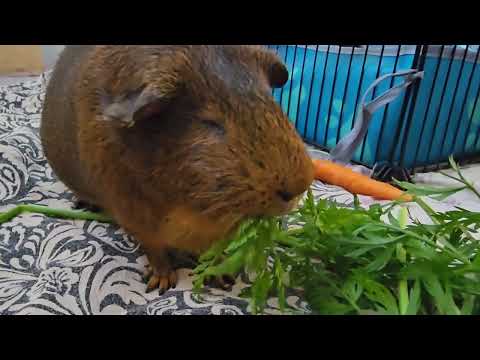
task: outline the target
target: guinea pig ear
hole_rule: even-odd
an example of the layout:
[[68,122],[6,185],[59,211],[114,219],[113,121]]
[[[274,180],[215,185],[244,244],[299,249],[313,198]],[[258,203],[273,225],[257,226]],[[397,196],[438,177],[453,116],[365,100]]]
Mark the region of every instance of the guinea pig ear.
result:
[[270,84],[272,88],[281,88],[288,82],[289,74],[288,70],[284,64],[277,60],[269,65],[267,72]]
[[265,75],[268,85],[272,88],[280,88],[284,86],[287,82],[289,78],[289,74],[288,69],[276,53],[271,50],[266,49],[264,45],[245,45],[239,48],[242,50],[247,50],[247,53],[255,57],[262,71],[264,71]]
[[104,121],[110,121],[124,127],[131,127],[139,122],[160,114],[164,112],[175,96],[176,92],[174,88],[160,90],[159,88],[144,87],[116,97],[111,97],[105,96],[103,100],[103,110],[102,117]]

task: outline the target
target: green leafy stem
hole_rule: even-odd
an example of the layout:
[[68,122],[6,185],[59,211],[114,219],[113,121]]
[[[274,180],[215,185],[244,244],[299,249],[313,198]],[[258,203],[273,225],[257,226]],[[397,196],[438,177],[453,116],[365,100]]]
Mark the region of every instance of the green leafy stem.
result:
[[15,217],[23,213],[36,213],[45,215],[49,217],[78,220],[88,220],[109,223],[113,222],[112,218],[104,214],[77,210],[57,209],[46,206],[29,204],[20,204],[5,212],[0,213],[0,224],[11,220]]
[[[269,295],[277,294],[281,311],[287,308],[285,300],[287,291],[300,288],[313,312],[321,314],[334,314],[367,313],[412,315],[417,314],[480,314],[480,244],[473,235],[480,230],[480,214],[459,208],[446,213],[438,213],[427,204],[423,197],[442,200],[462,190],[469,189],[480,198],[480,194],[463,175],[454,160],[450,157],[450,165],[459,176],[444,174],[462,184],[462,186],[442,188],[397,182],[432,220],[433,225],[425,225],[412,218],[413,224],[408,225],[409,213],[404,202],[393,202],[384,206],[374,205],[367,209],[363,209],[354,195],[354,208],[342,208],[327,200],[314,201],[310,192],[301,207],[290,216],[302,225],[294,229],[286,230],[278,226],[278,219],[252,220],[231,238],[228,245],[211,249],[209,259],[222,259],[225,265],[201,260],[195,272],[195,291],[202,289],[204,275],[221,276],[224,270],[230,274],[242,268],[255,275],[252,284],[243,291],[242,296],[248,297],[253,313],[262,313]],[[400,206],[399,217],[393,216],[392,211]],[[380,219],[384,214],[389,218],[388,224]]]

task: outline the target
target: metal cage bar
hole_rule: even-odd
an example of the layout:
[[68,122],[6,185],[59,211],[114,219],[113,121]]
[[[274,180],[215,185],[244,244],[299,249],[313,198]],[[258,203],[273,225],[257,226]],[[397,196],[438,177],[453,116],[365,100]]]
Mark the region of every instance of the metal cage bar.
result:
[[[317,63],[318,51],[319,45],[316,45],[313,64],[313,71],[310,83],[309,90],[309,94],[311,94],[313,89],[314,82],[315,76],[317,72]],[[305,139],[307,136],[307,132],[308,120],[310,112],[310,106],[311,104],[312,96],[309,96],[308,98],[306,114],[303,135]]]
[[[454,133],[456,134],[455,138],[449,150],[449,154],[453,152],[458,133],[459,133],[459,129],[466,107],[467,98],[471,88],[473,78],[475,73],[478,68],[478,62],[480,54],[480,45],[476,52],[475,58],[475,62],[470,73],[468,82],[465,94],[464,99],[461,106],[461,111],[459,117],[460,120],[458,121],[457,126]],[[472,124],[470,120],[467,128],[466,137],[470,133]],[[465,149],[467,142],[466,140],[463,147],[463,153],[465,153]],[[479,95],[477,91],[477,100]],[[480,92],[480,85],[478,89]]]
[[[389,159],[390,163],[394,164],[394,156],[398,145],[402,146],[401,145],[401,141],[400,137],[402,130],[403,124],[405,121],[405,114],[407,113],[407,109],[410,100],[412,87],[409,87],[406,91],[405,97],[402,105],[399,119],[398,124],[396,128],[394,137],[395,141],[392,146],[389,153]],[[412,67],[415,68],[418,66],[420,55],[420,46],[416,46]]]
[[[345,131],[354,127],[354,121],[360,108],[360,100],[365,90],[373,80],[390,71],[396,72],[401,69],[412,68],[425,71],[425,79],[416,82],[407,88],[400,101],[386,105],[373,122],[374,128],[368,130],[355,155],[354,162],[372,167],[377,161],[384,160],[412,171],[426,171],[432,168],[440,168],[445,161],[445,154],[455,154],[457,161],[466,162],[480,156],[480,49],[478,45],[360,45],[337,45],[269,45],[270,49],[276,51],[289,68],[290,78],[286,85],[272,93],[306,142],[327,151],[339,142]],[[376,87],[367,100],[373,99],[380,90]],[[387,82],[390,89],[395,83],[393,78]]]
[[[387,104],[383,115],[382,122],[379,135],[379,140],[376,145],[375,152],[375,159],[378,160],[379,158],[379,153],[381,141],[383,137],[384,131],[386,126],[384,125],[386,124],[389,107],[389,104]],[[394,66],[392,71],[396,73],[398,65],[400,57],[400,53],[402,46],[403,45],[398,45],[397,53],[396,54]],[[390,88],[391,86],[392,88],[394,81],[393,77],[390,81]]]
[[[420,83],[417,82],[416,84],[413,84],[412,95],[410,106],[405,122],[405,134],[402,138],[400,146],[400,166],[403,167],[404,165],[406,150],[406,146],[410,132],[412,121],[413,115],[417,104],[418,94],[420,87]],[[423,71],[428,51],[428,46],[417,46],[416,54],[420,54],[419,55],[418,65],[414,59],[414,66],[417,67],[419,71]],[[413,167],[409,172],[414,172]],[[404,101],[408,102],[410,100],[408,98]],[[393,151],[390,158],[393,159]]]
[[[446,91],[448,82],[450,79],[450,75],[455,53],[457,46],[454,46],[452,51],[451,54],[451,58],[448,64],[448,66],[446,76],[441,93],[440,99],[440,103],[437,107],[436,111],[435,120],[433,127],[435,130],[436,128],[439,120],[443,102],[445,98]],[[427,156],[427,162],[431,156],[433,143],[435,136],[431,136],[428,147]]]
[[[365,148],[367,143],[367,139],[369,135],[369,132],[367,128],[367,131],[361,145],[360,162],[364,162]],[[384,56],[385,47],[386,46],[382,45],[380,56],[376,72],[375,78],[378,78],[380,74],[382,63]],[[377,87],[373,89],[371,98],[374,99],[376,95],[376,92],[378,87]]]

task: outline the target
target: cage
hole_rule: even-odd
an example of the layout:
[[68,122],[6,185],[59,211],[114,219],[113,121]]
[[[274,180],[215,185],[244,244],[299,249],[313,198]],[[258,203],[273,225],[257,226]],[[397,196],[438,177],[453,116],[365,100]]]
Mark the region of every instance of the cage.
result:
[[[411,172],[428,170],[443,167],[451,154],[460,162],[477,161],[480,157],[480,107],[479,103],[480,87],[479,45],[376,45],[354,46],[320,45],[266,45],[282,58],[290,72],[290,78],[283,88],[273,90],[274,96],[306,142],[328,151],[333,149],[343,137],[351,131],[360,107],[360,99],[371,83],[383,75],[409,69],[417,69],[424,72],[424,77],[410,86],[396,99],[373,114],[366,136],[356,150],[352,161],[372,168],[376,163],[383,162],[405,168]],[[379,84],[366,99],[371,100],[377,95],[399,84],[402,80],[398,78],[391,78]]]

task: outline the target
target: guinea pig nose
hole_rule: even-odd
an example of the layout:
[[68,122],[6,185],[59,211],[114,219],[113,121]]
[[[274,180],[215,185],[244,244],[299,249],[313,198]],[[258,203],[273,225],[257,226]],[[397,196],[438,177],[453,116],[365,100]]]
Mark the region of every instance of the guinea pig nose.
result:
[[291,201],[294,197],[295,196],[291,193],[290,192],[281,190],[276,192],[277,196],[284,201],[287,202]]

